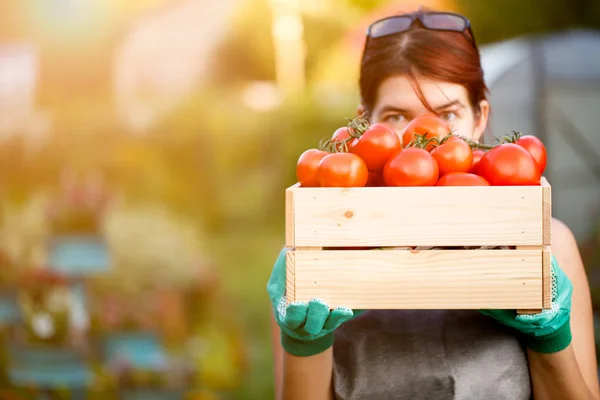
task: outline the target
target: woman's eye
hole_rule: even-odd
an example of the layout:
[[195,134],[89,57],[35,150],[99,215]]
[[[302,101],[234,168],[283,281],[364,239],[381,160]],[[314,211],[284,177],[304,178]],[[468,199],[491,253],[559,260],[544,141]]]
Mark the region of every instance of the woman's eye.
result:
[[392,115],[385,116],[383,120],[386,122],[390,122],[392,123],[404,121],[407,119],[402,115],[400,114],[390,114]]
[[452,121],[456,119],[457,117],[456,113],[454,112],[445,112],[441,114],[440,113],[441,118],[447,121]]

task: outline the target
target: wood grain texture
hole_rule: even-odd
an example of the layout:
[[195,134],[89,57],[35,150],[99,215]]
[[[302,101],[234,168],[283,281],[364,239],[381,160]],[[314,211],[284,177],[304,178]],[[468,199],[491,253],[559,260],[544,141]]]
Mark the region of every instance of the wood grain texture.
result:
[[294,301],[307,301],[315,297],[323,298],[331,307],[342,306],[358,309],[509,309],[534,309],[542,307],[542,289],[541,258],[539,250],[427,250],[421,251],[399,250],[326,250],[322,251],[295,251],[294,261],[288,264],[288,272],[292,264],[294,269]]
[[295,252],[290,250],[286,254],[286,296],[288,303],[294,301],[296,297],[295,290],[296,292],[295,277],[295,270],[296,272],[295,263]]
[[551,251],[550,246],[545,246],[542,252],[542,273],[543,291],[542,300],[544,309],[550,309],[552,302],[552,282]]
[[294,248],[295,244],[294,234],[295,232],[295,223],[294,198],[294,189],[298,187],[299,184],[297,184],[287,189],[286,188],[285,199],[285,239],[286,247]]
[[363,246],[459,246],[508,245],[543,245],[542,186],[524,186],[519,187],[417,187],[395,188],[390,187],[372,188],[290,188],[294,193],[293,205],[294,211],[294,241],[296,246],[348,247]]
[[543,245],[551,245],[552,219],[551,191],[551,186],[545,178],[542,178],[542,190],[543,212]]
[[544,253],[543,253],[547,246],[517,246],[517,250],[538,250],[541,258],[540,270],[542,278],[542,289],[540,294],[542,297],[542,308],[528,309],[518,309],[516,314],[537,314],[541,313],[546,306],[544,302],[544,296],[546,293],[547,288],[545,285],[547,277],[544,276],[544,264],[545,260],[544,257]]

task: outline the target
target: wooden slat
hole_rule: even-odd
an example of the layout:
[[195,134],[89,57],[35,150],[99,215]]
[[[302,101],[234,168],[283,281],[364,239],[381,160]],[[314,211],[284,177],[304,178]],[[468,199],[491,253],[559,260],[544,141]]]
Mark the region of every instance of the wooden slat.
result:
[[294,286],[293,297],[288,297],[289,301],[307,301],[315,297],[323,298],[331,307],[344,306],[356,309],[529,309],[542,308],[542,293],[541,258],[539,250],[428,250],[420,251],[398,250],[369,250],[363,251],[341,250],[294,251],[295,257],[288,267],[293,266]]
[[456,187],[360,188],[292,188],[294,213],[293,217],[295,246],[349,247],[362,246],[472,246],[495,245],[543,245],[542,190],[541,186],[523,186],[519,187]]
[[297,184],[287,189],[286,188],[285,209],[285,240],[286,246],[291,248],[295,246],[295,242],[294,235],[295,231],[294,204],[294,189],[299,186]]
[[545,178],[542,178],[542,184],[543,218],[543,245],[551,245],[552,218],[551,193],[551,186]]

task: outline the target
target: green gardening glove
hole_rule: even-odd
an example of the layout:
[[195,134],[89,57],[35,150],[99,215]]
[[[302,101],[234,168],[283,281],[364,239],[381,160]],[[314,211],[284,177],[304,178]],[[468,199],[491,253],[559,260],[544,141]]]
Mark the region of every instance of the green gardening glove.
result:
[[286,249],[283,249],[277,259],[267,285],[267,291],[271,301],[276,321],[281,331],[281,343],[284,349],[292,355],[304,357],[321,353],[333,345],[333,331],[343,323],[358,315],[348,308],[342,307],[330,311],[329,307],[323,300],[314,299],[309,302],[293,302],[288,305],[285,292],[286,284]]
[[552,270],[552,308],[539,314],[525,314],[517,315],[515,310],[480,310],[483,314],[493,317],[501,323],[518,331],[525,346],[534,351],[542,353],[554,353],[565,349],[571,342],[570,316],[573,287],[569,279],[559,266],[553,255],[551,262]]

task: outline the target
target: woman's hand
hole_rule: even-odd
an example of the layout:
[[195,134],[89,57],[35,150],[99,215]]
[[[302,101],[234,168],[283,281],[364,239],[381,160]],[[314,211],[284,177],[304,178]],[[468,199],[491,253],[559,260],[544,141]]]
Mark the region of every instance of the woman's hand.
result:
[[573,287],[570,280],[559,266],[556,260],[553,256],[551,263],[552,271],[552,308],[539,314],[529,314],[517,315],[514,310],[481,310],[483,314],[493,317],[501,323],[518,331],[525,346],[529,349],[539,353],[556,353],[566,348],[571,342],[570,316],[571,312],[571,302]]
[[286,280],[286,249],[282,249],[275,264],[267,286],[267,291],[271,301],[275,319],[281,331],[281,343],[284,349],[290,354],[301,357],[306,357],[321,353],[333,345],[333,331],[343,323],[351,319],[358,314],[347,308],[341,307],[330,311],[329,307],[323,300],[314,299],[309,302],[295,302],[288,304],[285,294]]

